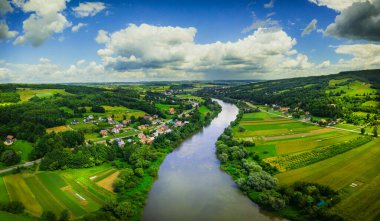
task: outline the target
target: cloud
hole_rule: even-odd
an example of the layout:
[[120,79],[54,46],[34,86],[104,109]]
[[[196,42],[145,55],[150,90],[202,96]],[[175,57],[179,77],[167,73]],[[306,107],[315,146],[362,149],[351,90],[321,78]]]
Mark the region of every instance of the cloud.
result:
[[358,2],[365,2],[368,0],[309,0],[309,2],[316,4],[319,6],[325,6],[336,11],[342,11],[347,8],[351,6],[353,3]]
[[325,31],[325,35],[334,36],[340,38],[344,38],[354,40],[359,40],[380,41],[380,0],[374,0],[371,2],[361,2],[352,4],[351,6],[342,11],[340,15],[335,18],[335,22],[329,25]]
[[18,37],[13,43],[16,44],[31,43],[32,46],[37,47],[43,44],[48,38],[54,34],[58,33],[62,33],[65,28],[66,28],[72,25],[61,12],[66,8],[66,0],[56,0],[47,2],[43,0],[29,0],[31,1],[23,2],[19,1],[15,4],[20,7],[26,13],[33,12],[27,19],[23,21],[23,29],[24,35]]
[[376,44],[352,44],[350,45],[340,45],[334,50],[338,54],[343,54],[350,55],[354,58],[350,59],[341,59],[338,64],[337,64],[339,68],[350,69],[352,70],[357,69],[369,69],[380,68],[380,45]]
[[0,67],[0,82],[3,83],[9,83],[16,82],[19,80],[15,77],[17,76],[10,70],[6,68]]
[[86,3],[81,3],[76,7],[71,9],[74,11],[76,17],[84,17],[93,16],[95,15],[106,8],[105,4],[101,2],[84,2]]
[[8,1],[9,0],[0,0],[0,16],[3,16],[9,12],[13,12],[13,8],[12,7]]
[[264,8],[273,8],[274,6],[275,0],[270,0],[268,3],[264,4]]
[[139,26],[131,24],[126,28],[112,33],[108,33],[103,30],[99,31],[96,41],[105,45],[103,49],[98,50],[106,69],[118,72],[141,71],[157,72],[157,75],[163,75],[168,72],[203,73],[206,78],[232,78],[247,77],[254,73],[265,73],[278,72],[279,75],[284,69],[290,70],[293,69],[303,69],[313,66],[308,61],[307,56],[301,54],[292,48],[296,45],[296,40],[291,38],[283,31],[279,29],[277,30],[260,28],[250,35],[235,42],[217,42],[210,44],[196,44],[194,41],[197,29],[191,27],[187,28],[166,26],[165,27],[142,24]]
[[252,32],[250,31],[256,30],[260,28],[273,29],[280,29],[280,26],[278,21],[277,20],[273,20],[270,18],[268,18],[264,20],[259,19],[255,19],[255,21],[249,26],[243,29],[242,32],[243,33]]
[[18,33],[17,31],[10,31],[8,25],[4,22],[0,22],[0,40],[3,40],[15,37]]
[[98,33],[97,37],[95,39],[96,42],[99,43],[107,43],[110,39],[108,35],[108,32],[107,32],[103,30],[99,30]]
[[73,26],[71,30],[73,31],[71,32],[78,32],[80,28],[81,29],[83,27],[87,26],[87,24],[85,23],[78,23],[77,25]]
[[309,35],[312,31],[316,30],[317,26],[317,22],[319,22],[315,19],[313,19],[307,26],[303,31],[302,34],[302,36]]

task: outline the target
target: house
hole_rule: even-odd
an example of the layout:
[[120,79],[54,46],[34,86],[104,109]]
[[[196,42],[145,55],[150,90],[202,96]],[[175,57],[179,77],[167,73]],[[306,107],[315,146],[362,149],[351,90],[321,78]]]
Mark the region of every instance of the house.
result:
[[116,123],[115,128],[119,129],[119,130],[123,128],[125,126],[122,124],[117,124]]
[[129,120],[124,120],[121,122],[125,125],[130,124],[132,122]]
[[154,125],[160,124],[162,121],[159,119],[155,120],[153,120],[152,123]]
[[171,129],[169,127],[165,125],[166,126],[159,127],[157,130],[158,134],[168,133],[166,132],[169,130]]
[[185,116],[187,118],[191,116],[190,114],[186,113]]
[[89,121],[88,118],[84,118],[83,122],[86,123],[90,122]]
[[171,114],[175,114],[175,110],[172,106],[170,109],[169,107],[169,113]]
[[121,132],[120,131],[118,128],[113,128],[111,131],[111,133],[117,134]]
[[75,119],[73,120],[72,120],[71,124],[73,124],[74,125],[79,123],[79,121]]
[[184,121],[183,125],[184,124],[189,124],[191,122],[187,121]]
[[141,143],[145,144],[147,142],[147,138],[145,134],[144,133],[140,133],[139,135],[138,133],[138,138],[139,138]]
[[115,121],[110,117],[108,117],[107,120],[109,124],[115,124]]
[[158,119],[160,117],[157,115],[153,115],[154,120],[155,119]]
[[100,133],[102,136],[102,137],[106,137],[108,135],[108,131],[106,130],[101,130]]
[[144,116],[144,119],[147,120],[151,120],[152,117],[150,116]]
[[331,121],[331,123],[330,121],[328,125],[336,125],[338,123],[335,121]]
[[89,115],[88,118],[89,119],[94,119],[94,116],[93,115]]
[[115,140],[118,144],[119,147],[124,147],[125,143],[123,139],[117,138]]
[[14,136],[10,135],[9,134],[6,138],[5,144],[8,145],[9,145],[13,144],[14,140]]
[[139,131],[140,130],[144,130],[148,128],[150,126],[146,124],[138,126]]
[[181,127],[183,125],[182,121],[176,121],[175,123],[175,127]]
[[291,108],[287,107],[280,107],[280,110],[283,111],[287,111]]

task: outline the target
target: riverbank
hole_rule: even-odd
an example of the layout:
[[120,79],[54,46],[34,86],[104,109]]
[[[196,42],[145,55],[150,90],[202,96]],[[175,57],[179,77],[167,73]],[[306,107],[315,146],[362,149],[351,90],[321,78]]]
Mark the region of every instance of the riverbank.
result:
[[220,163],[215,154],[215,142],[232,120],[234,120],[238,112],[238,108],[234,105],[218,100],[218,103],[222,106],[222,110],[212,123],[185,141],[175,150],[167,156],[162,164],[158,173],[158,178],[149,194],[146,206],[143,213],[143,220],[151,221],[172,220],[260,220],[279,220],[268,214],[264,213],[252,202],[246,197],[242,193],[228,174],[219,169]]

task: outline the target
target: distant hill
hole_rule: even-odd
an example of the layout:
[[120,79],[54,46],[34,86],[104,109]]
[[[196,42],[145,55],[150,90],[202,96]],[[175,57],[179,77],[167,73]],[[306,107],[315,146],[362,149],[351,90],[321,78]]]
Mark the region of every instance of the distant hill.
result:
[[332,119],[341,118],[345,119],[348,123],[362,124],[372,122],[380,118],[380,69],[374,70],[366,70],[343,72],[334,75],[316,76],[266,81],[243,85],[236,87],[220,88],[210,92],[216,96],[248,101],[258,104],[275,104],[292,108],[299,108],[309,112],[314,116],[330,118]]

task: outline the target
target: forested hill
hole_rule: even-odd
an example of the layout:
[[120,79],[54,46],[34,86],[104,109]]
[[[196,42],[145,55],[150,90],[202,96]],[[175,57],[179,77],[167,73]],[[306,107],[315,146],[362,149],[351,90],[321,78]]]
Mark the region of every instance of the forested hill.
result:
[[236,87],[210,89],[205,89],[204,93],[208,93],[221,97],[227,97],[239,100],[249,101],[257,104],[268,105],[276,104],[280,106],[301,109],[309,112],[314,116],[331,118],[332,119],[342,118],[351,123],[360,124],[380,119],[379,105],[380,97],[380,69],[375,70],[370,70],[343,72],[332,75],[307,77],[267,81],[254,83]]

